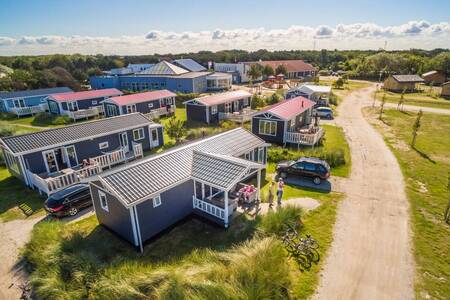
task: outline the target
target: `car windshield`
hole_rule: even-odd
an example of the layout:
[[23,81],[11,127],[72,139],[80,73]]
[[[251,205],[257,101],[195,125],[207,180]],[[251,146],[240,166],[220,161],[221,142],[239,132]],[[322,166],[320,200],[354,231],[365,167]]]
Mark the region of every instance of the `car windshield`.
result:
[[87,188],[87,186],[83,184],[77,184],[52,194],[50,198],[55,199],[63,199],[68,195],[76,191],[82,191],[82,190]]
[[57,207],[63,204],[64,198],[58,199],[56,199],[51,196],[51,197],[48,198],[46,202],[46,205],[51,208]]

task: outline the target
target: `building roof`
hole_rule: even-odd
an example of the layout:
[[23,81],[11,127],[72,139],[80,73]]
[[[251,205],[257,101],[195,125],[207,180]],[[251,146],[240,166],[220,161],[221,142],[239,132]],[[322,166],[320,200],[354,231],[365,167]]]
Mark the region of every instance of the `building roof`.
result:
[[217,79],[222,78],[231,79],[232,77],[233,76],[229,73],[223,72],[216,72],[209,74],[207,77],[207,79]]
[[293,89],[299,91],[308,95],[310,95],[314,93],[330,93],[331,91],[331,86],[316,85],[304,84],[300,86]]
[[[104,186],[110,190],[120,198],[126,206],[132,205],[150,198],[165,189],[192,178],[194,155],[194,151],[236,157],[240,156],[252,150],[257,147],[267,145],[263,140],[253,134],[242,128],[238,128],[226,132],[182,146],[174,148],[160,154],[155,155],[138,162],[124,166],[109,173],[103,173],[99,177]],[[203,178],[202,172],[198,168],[204,164],[200,163],[195,166],[195,175]]]
[[18,91],[8,92],[0,92],[0,99],[20,98],[27,97],[40,96],[44,96],[61,93],[73,92],[71,88],[65,87],[57,87],[55,88],[48,88],[29,90]]
[[162,61],[145,70],[136,73],[136,74],[141,75],[179,75],[190,72],[186,70],[173,64],[166,61]]
[[206,71],[207,69],[203,66],[198,63],[192,59],[177,59],[172,61],[175,64],[189,71],[193,72]]
[[235,90],[237,91],[232,91],[221,93],[216,94],[208,96],[200,97],[189,101],[196,101],[201,103],[204,105],[209,106],[221,104],[233,101],[244,98],[245,97],[250,97],[253,95],[252,94],[246,91],[242,90]]
[[144,102],[156,100],[168,97],[174,97],[177,95],[176,94],[168,90],[154,90],[156,91],[151,91],[147,92],[132,94],[122,96],[112,97],[106,100],[109,102],[113,102],[118,105],[124,105]]
[[127,68],[131,69],[134,72],[142,71],[151,67],[155,65],[156,64],[143,63],[140,63],[136,64],[128,64]]
[[303,61],[304,60],[275,60],[273,61],[266,61],[248,62],[248,64],[255,64],[255,63],[259,64],[263,66],[269,65],[270,66],[275,70],[279,65],[285,65],[288,72],[298,72],[313,71],[317,71],[317,69],[312,65]]
[[424,82],[424,81],[419,75],[415,75],[393,75],[392,76],[397,82],[406,83],[415,83]]
[[284,120],[289,120],[302,113],[316,104],[312,101],[301,96],[300,96],[287,100],[283,100],[278,103],[273,105],[266,109],[262,110],[254,115],[259,115],[268,112],[277,116]]
[[66,93],[61,94],[51,95],[51,99],[59,102],[74,101],[78,101],[82,100],[99,98],[106,97],[118,96],[123,95],[123,94],[124,93],[117,89],[113,88],[108,89],[92,90],[76,92]]
[[[13,154],[23,154],[54,147],[57,145],[61,145],[105,135],[111,134],[115,132],[120,132],[126,129],[154,124],[140,113],[129,114],[82,123],[59,128],[50,129],[37,132],[20,135],[1,138],[0,142],[6,146]],[[156,124],[154,125],[161,126]]]

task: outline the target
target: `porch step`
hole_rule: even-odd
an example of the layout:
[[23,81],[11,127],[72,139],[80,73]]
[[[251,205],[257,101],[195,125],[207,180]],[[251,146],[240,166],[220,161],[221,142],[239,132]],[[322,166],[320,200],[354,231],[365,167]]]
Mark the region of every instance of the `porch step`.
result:
[[19,205],[19,207],[27,217],[33,214],[33,209],[31,207],[24,203],[23,203]]

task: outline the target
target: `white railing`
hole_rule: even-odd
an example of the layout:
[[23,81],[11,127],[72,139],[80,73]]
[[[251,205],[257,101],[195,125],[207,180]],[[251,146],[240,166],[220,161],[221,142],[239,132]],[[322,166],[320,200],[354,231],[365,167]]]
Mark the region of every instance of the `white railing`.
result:
[[71,169],[70,172],[53,177],[43,178],[36,174],[32,173],[28,170],[28,176],[31,180],[33,185],[41,191],[49,195],[65,188],[69,186],[80,182],[89,177],[99,174],[102,170],[98,164],[93,164],[77,170]]
[[252,110],[245,110],[238,113],[227,113],[219,112],[219,120],[230,120],[236,122],[246,122],[251,120],[253,115],[256,111]]
[[194,210],[195,208],[214,216],[222,220],[225,220],[225,210],[222,208],[205,201],[198,199],[194,196],[193,197],[193,206]]
[[18,116],[29,115],[33,115],[42,112],[46,112],[44,111],[48,110],[48,104],[45,103],[34,106],[24,107],[17,107],[11,108],[11,110],[10,111]]
[[285,142],[288,143],[292,143],[304,145],[312,146],[318,143],[323,136],[324,132],[323,128],[320,127],[315,133],[309,133],[289,132],[290,131],[285,132]]
[[75,120],[82,119],[86,119],[90,117],[98,116],[101,112],[101,108],[99,108],[103,106],[100,106],[96,107],[92,107],[88,109],[83,109],[76,111],[67,111],[66,113],[71,119]]
[[137,158],[142,158],[143,156],[143,151],[142,144],[140,143],[133,142],[132,144],[133,148],[133,152],[134,156],[137,160]]
[[98,164],[101,169],[110,168],[125,161],[126,161],[126,154],[124,150],[120,149],[115,151],[109,152],[104,154],[90,159],[91,162]]
[[156,119],[163,115],[167,115],[170,114],[175,113],[175,106],[172,106],[168,109],[167,107],[164,107],[153,109],[148,113],[144,115],[150,119]]

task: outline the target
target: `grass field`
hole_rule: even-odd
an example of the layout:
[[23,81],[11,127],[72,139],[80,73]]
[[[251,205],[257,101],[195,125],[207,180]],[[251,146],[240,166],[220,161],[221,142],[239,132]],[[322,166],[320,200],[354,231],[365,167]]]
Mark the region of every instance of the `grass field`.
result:
[[[72,299],[88,298],[93,299],[148,299],[306,299],[313,293],[318,281],[318,273],[332,239],[332,229],[336,216],[336,206],[343,195],[335,194],[324,194],[319,197],[321,205],[316,210],[306,213],[298,209],[286,208],[255,219],[250,219],[244,215],[236,217],[227,230],[193,219],[188,219],[145,247],[144,255],[138,253],[128,244],[124,242],[98,224],[94,216],[71,224],[56,222],[43,222],[34,227],[31,240],[24,251],[24,256],[32,265],[31,281],[39,298],[57,298],[62,296]],[[322,260],[308,271],[301,272],[295,262],[288,258],[277,233],[285,220],[298,220],[300,215],[303,223],[301,233],[309,233],[319,241]],[[304,195],[300,189],[298,195],[292,190],[290,196]]]
[[[420,106],[438,108],[446,109],[450,109],[450,101],[440,97],[436,97],[434,93],[432,97],[429,92],[421,92],[419,93],[405,93],[404,98],[404,104],[407,105]],[[386,92],[386,102],[393,103],[397,104],[400,101],[401,93]],[[381,100],[385,92],[382,91],[377,93],[377,99]]]
[[394,110],[387,110],[384,117],[385,124],[374,120],[375,111],[367,109],[366,113],[372,114],[372,122],[383,135],[387,143],[397,157],[405,179],[407,195],[411,204],[411,220],[413,233],[414,253],[416,268],[415,290],[417,299],[447,299],[450,294],[450,226],[443,221],[444,211],[450,198],[450,192],[447,187],[450,174],[450,116],[424,113],[415,150],[410,147],[412,127],[417,115],[413,113],[404,113]]

